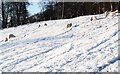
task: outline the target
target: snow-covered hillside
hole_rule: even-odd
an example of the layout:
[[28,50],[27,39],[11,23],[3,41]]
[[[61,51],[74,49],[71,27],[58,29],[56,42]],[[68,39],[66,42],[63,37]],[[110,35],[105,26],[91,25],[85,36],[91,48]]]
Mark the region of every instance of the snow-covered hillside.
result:
[[[108,16],[106,19],[103,13],[99,15],[82,16],[75,18],[71,19],[59,20],[46,21],[42,22],[37,22],[35,23],[8,29],[0,30],[0,72],[19,72],[49,72],[98,72],[108,72],[106,71],[113,72],[117,72],[118,70],[118,61],[120,60],[120,56],[118,56],[118,47],[120,46],[118,43],[119,39],[118,38],[118,33],[120,33],[120,31],[118,28],[118,23],[119,25],[118,19],[118,15],[111,17],[112,16]],[[17,37],[9,39],[6,43],[4,40],[9,34],[13,34]],[[90,21],[90,16],[96,16],[98,20],[94,21]],[[66,28],[67,24],[70,24],[68,23],[72,23],[72,27],[68,28]],[[47,23],[47,26],[44,26],[45,23]]]

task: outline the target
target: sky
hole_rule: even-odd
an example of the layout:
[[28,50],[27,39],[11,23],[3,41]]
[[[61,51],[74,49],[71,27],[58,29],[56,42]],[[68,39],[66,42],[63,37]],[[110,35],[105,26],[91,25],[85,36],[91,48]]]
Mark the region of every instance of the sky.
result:
[[41,11],[39,10],[41,9],[39,5],[38,6],[38,2],[30,2],[31,5],[28,6],[28,10],[30,15],[33,15]]
[[[47,2],[47,0],[28,0],[30,4],[27,8],[28,9],[30,16],[36,14],[36,13],[41,12],[42,8],[44,4],[40,4],[40,2],[43,3],[43,1]],[[1,0],[0,0],[1,1]],[[0,3],[1,3],[1,2]],[[1,5],[1,4],[0,5]]]
[[[44,2],[47,2],[49,0],[43,0],[45,1],[41,0],[29,0],[29,3],[32,4],[28,6],[28,10],[31,16],[32,15],[33,15],[39,12],[41,12],[42,8],[44,5],[43,1]],[[40,2],[41,2],[41,3],[40,4]]]

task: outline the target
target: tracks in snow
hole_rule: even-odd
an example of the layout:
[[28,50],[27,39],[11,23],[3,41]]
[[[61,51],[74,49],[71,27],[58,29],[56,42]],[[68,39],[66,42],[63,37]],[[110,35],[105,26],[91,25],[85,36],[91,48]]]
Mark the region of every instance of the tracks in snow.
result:
[[[106,50],[107,52],[108,50],[111,54],[110,50],[110,48],[112,52],[115,52],[117,50],[116,48],[116,43],[118,42],[116,39],[117,36],[120,31],[120,30],[115,30],[116,24],[110,26],[107,28],[111,28],[107,31],[108,34],[110,29],[114,29],[115,31],[111,30],[112,34],[108,35],[107,37],[103,37],[102,40],[98,41],[97,41],[94,43],[90,43],[88,44],[83,42],[83,43],[81,42],[77,44],[73,41],[76,41],[81,39],[85,40],[85,38],[89,40],[90,36],[89,35],[93,38],[97,37],[100,38],[99,36],[101,36],[105,33],[107,33],[105,31],[97,32],[97,34],[93,34],[97,29],[95,25],[93,30],[92,26],[91,28],[91,23],[87,22],[86,24],[88,24],[88,28],[84,27],[86,29],[82,29],[82,32],[79,33],[80,26],[77,25],[72,27],[72,28],[65,31],[61,33],[54,36],[40,38],[32,39],[23,39],[15,41],[15,40],[0,45],[0,55],[2,55],[2,57],[0,57],[0,70],[5,71],[30,71],[34,70],[35,71],[39,71],[43,69],[45,71],[65,71],[65,67],[69,66],[71,67],[70,69],[72,72],[72,68],[75,69],[79,68],[78,66],[82,64],[82,62],[86,63],[88,61],[97,59],[98,56],[95,54],[101,54],[102,56],[102,52],[105,51],[105,53],[103,54],[107,54]],[[111,64],[115,63],[116,61],[120,60],[119,56],[111,60],[105,60],[109,62],[107,64],[103,63],[102,66],[94,67],[99,71],[101,71],[105,68]],[[38,32],[38,30],[34,30],[36,31],[32,31],[32,33]],[[85,65],[85,66],[87,70],[88,66]],[[26,35],[31,35],[28,33],[26,33]],[[91,39],[92,42],[95,41]],[[17,50],[18,48],[22,48],[18,50]],[[90,66],[89,66],[90,69],[92,67]],[[101,58],[99,61],[101,62]],[[95,63],[98,64],[98,62]],[[19,41],[21,42],[16,42]],[[106,57],[108,57],[107,55]],[[90,32],[92,33],[89,33]],[[92,45],[93,44],[95,45]],[[90,47],[87,47],[88,46]],[[76,65],[73,65],[74,64]]]

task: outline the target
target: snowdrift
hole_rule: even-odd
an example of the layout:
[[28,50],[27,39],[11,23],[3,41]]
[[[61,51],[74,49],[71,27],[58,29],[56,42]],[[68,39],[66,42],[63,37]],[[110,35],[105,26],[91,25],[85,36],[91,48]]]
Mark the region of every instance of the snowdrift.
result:
[[[119,39],[118,38],[118,33],[120,33],[120,31],[118,28],[119,21],[118,20],[118,15],[113,16],[109,16],[105,18],[104,14],[99,14],[101,15],[96,15],[82,16],[75,18],[71,19],[57,20],[46,21],[42,22],[38,22],[30,24],[25,24],[27,25],[1,30],[0,31],[0,72],[108,72],[118,72],[118,61],[120,60],[120,56],[118,56],[118,49],[120,45],[118,43]],[[5,42],[4,39],[10,34],[14,34],[16,38],[12,38]],[[96,16],[97,20],[90,21],[91,16]],[[71,27],[67,28],[67,24],[70,24],[68,23],[72,23]],[[44,26],[45,23],[47,23],[47,26]]]

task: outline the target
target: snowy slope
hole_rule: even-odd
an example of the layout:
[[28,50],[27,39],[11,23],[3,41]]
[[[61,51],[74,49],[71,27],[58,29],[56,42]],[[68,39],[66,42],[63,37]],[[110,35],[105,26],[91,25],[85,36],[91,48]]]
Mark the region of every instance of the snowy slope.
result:
[[[109,16],[106,19],[103,14],[98,15],[82,16],[75,18],[71,19],[59,20],[46,21],[42,22],[37,22],[32,24],[28,24],[23,26],[19,26],[19,27],[0,30],[0,71],[3,72],[10,72],[8,71],[17,72],[46,72],[96,72],[107,72],[105,71],[114,72],[118,72],[118,62],[120,59],[120,55],[118,58],[118,47],[120,46],[118,43],[119,39],[118,38],[118,33],[120,33],[120,31],[118,28],[118,24],[119,24],[117,15],[113,17]],[[9,34],[13,34],[17,37],[9,39],[11,40],[5,42],[4,40],[6,36],[7,38]],[[90,21],[90,16],[97,16],[98,20],[94,21]],[[67,23],[71,23],[73,24],[71,28],[66,28]],[[47,25],[49,26],[44,26],[45,23],[49,24]],[[39,27],[37,26],[42,25]]]

